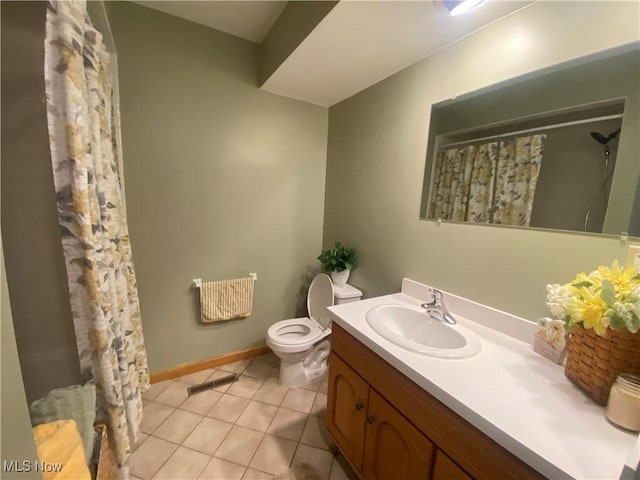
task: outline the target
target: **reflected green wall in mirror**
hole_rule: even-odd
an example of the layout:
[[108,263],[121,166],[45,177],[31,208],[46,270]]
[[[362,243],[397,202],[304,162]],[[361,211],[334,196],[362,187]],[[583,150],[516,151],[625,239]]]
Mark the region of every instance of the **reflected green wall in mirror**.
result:
[[[640,192],[640,142],[637,135],[640,130],[640,49],[634,44],[583,58],[485,88],[458,98],[432,105],[421,211],[421,219],[436,220],[427,217],[433,166],[438,146],[453,141],[465,140],[542,125],[563,123],[578,118],[606,116],[623,112],[620,138],[610,142],[609,177],[603,190],[605,169],[603,147],[591,137],[590,132],[610,133],[619,126],[620,119],[548,130],[548,156],[543,155],[541,170],[534,203],[531,227],[610,234],[628,232],[633,236],[640,236]],[[595,199],[595,203],[585,229],[585,213]],[[558,151],[557,144],[563,144],[564,150]]]

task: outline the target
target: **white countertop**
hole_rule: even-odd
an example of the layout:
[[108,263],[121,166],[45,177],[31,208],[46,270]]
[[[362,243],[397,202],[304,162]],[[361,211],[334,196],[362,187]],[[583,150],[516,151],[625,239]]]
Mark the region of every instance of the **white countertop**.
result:
[[478,333],[483,343],[480,354],[464,359],[440,359],[409,351],[390,342],[374,331],[365,320],[366,311],[380,304],[418,304],[432,298],[424,296],[424,285],[404,279],[403,291],[412,294],[399,293],[336,306],[329,308],[333,320],[390,364],[492,439],[548,478],[605,479],[618,479],[627,460],[639,446],[638,435],[615,427],[606,420],[604,408],[592,401],[566,378],[562,367],[535,353],[532,348],[535,323],[445,293],[445,303],[458,322]]

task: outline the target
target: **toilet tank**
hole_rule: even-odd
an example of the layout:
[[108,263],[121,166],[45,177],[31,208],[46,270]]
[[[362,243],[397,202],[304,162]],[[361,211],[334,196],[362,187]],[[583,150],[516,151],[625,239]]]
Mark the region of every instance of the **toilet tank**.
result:
[[342,286],[338,286],[334,284],[333,286],[334,292],[334,304],[338,305],[358,301],[362,299],[363,292],[349,284],[346,284]]

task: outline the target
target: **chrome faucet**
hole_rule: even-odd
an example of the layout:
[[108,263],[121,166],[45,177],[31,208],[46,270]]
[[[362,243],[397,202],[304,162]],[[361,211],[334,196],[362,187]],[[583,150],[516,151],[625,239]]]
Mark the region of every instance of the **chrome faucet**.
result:
[[[451,314],[445,306],[442,292],[433,288],[429,290],[432,294],[433,298],[431,302],[421,304],[421,307],[426,309],[426,313],[433,318],[446,323],[453,325],[457,323],[456,319]],[[433,313],[437,313],[439,317],[434,316]]]

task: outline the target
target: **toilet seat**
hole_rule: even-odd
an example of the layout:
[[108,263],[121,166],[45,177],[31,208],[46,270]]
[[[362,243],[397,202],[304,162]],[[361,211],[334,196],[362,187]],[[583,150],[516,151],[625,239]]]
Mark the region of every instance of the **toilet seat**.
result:
[[285,353],[291,353],[300,352],[308,349],[320,340],[331,333],[331,329],[323,329],[315,320],[305,317],[301,317],[277,322],[268,329],[267,338],[267,343]]
[[284,320],[275,323],[267,330],[267,344],[273,349],[285,353],[292,353],[303,352],[331,333],[329,315],[326,307],[334,305],[334,296],[333,285],[327,274],[318,274],[313,280],[309,288],[307,299],[307,305],[310,317],[303,317]]
[[280,321],[271,326],[268,330],[268,336],[273,339],[275,343],[283,345],[298,345],[316,341],[322,337],[322,330],[316,322],[306,317],[297,318]]

